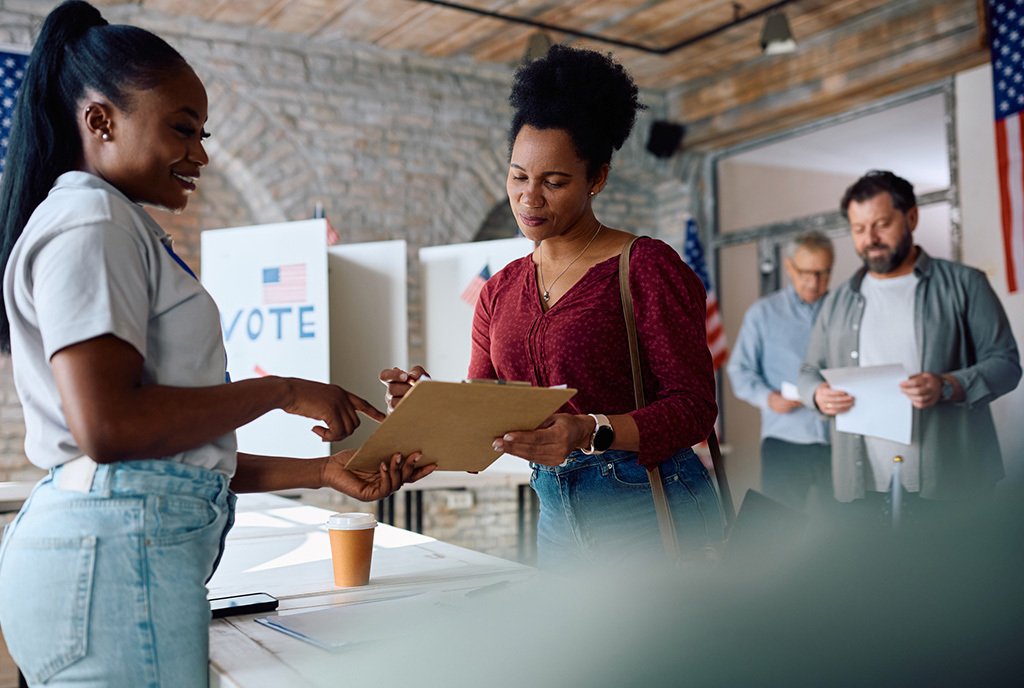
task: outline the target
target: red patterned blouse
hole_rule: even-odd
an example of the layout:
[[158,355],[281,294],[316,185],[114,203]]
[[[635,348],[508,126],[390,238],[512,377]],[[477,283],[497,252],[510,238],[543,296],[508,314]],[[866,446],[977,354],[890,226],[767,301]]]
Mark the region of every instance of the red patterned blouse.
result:
[[671,247],[658,240],[643,238],[635,242],[630,259],[630,279],[647,407],[635,410],[628,342],[618,283],[618,256],[596,264],[547,311],[542,310],[532,255],[528,255],[508,265],[485,283],[475,310],[469,378],[524,380],[538,386],[566,385],[579,391],[560,411],[568,413],[632,414],[640,437],[639,463],[649,465],[665,460],[681,448],[697,444],[707,438],[717,415],[714,374],[705,331],[706,295],[702,283]]

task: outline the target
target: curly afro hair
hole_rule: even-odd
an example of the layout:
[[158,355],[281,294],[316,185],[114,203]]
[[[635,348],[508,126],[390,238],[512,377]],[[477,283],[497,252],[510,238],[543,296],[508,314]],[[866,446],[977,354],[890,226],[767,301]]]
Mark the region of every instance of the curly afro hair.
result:
[[569,134],[580,159],[586,163],[589,178],[595,177],[603,164],[610,164],[613,150],[620,149],[634,126],[637,111],[646,107],[638,101],[638,88],[626,70],[608,54],[555,44],[546,55],[520,67],[516,72],[509,100],[514,112],[509,138],[509,152],[521,128],[526,125],[539,129],[561,129]]

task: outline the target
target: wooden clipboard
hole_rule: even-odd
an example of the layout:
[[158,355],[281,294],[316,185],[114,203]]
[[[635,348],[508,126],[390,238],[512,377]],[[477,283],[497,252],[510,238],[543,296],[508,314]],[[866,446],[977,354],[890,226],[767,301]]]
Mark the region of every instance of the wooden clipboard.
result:
[[576,394],[576,389],[534,387],[522,384],[503,384],[496,381],[480,381],[464,383],[428,380],[418,381],[388,417],[380,425],[350,460],[346,468],[373,471],[397,451],[405,455],[421,450],[420,465],[437,464],[437,470],[468,471],[481,471],[502,455],[492,448],[493,441],[505,432],[534,429]]

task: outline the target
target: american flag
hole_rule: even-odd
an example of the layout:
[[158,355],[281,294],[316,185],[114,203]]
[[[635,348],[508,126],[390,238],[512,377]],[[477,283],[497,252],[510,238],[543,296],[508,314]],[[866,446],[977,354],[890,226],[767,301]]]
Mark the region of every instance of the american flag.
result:
[[995,110],[996,148],[999,172],[999,184],[1004,250],[1006,263],[1008,290],[1014,293],[1024,282],[1024,138],[1022,134],[1021,113],[1024,108],[1024,71],[1021,64],[1024,54],[1024,0],[988,0]]
[[726,336],[719,312],[717,299],[708,275],[703,250],[696,223],[692,218],[687,218],[686,225],[684,252],[684,259],[689,266],[701,280],[705,288],[707,296],[706,307],[706,321],[707,343],[712,356],[714,370],[717,370],[728,358],[728,352]]
[[27,54],[4,51],[0,51],[0,174],[2,172],[8,146],[9,136],[17,94],[23,79],[28,58]]
[[294,264],[262,268],[263,304],[272,304],[302,302],[306,300],[306,264]]
[[486,263],[477,275],[473,277],[462,292],[460,298],[471,306],[475,306],[484,285],[491,276],[490,268]]

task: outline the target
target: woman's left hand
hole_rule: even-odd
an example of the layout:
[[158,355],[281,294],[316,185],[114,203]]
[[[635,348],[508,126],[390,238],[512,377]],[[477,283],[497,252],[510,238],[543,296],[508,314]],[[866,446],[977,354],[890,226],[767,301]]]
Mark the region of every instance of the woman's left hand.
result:
[[382,499],[400,488],[403,484],[414,482],[430,474],[436,468],[435,464],[420,467],[416,463],[422,455],[417,451],[404,460],[402,454],[394,454],[389,462],[382,462],[376,472],[369,472],[349,470],[344,467],[354,454],[356,450],[343,450],[327,458],[322,470],[322,485],[339,491],[347,495],[366,502]]
[[552,416],[537,429],[532,431],[510,432],[495,440],[493,446],[496,451],[506,452],[539,464],[553,466],[561,464],[572,451],[581,447],[589,447],[590,443],[589,439],[595,429],[595,420],[589,416],[558,413]]

